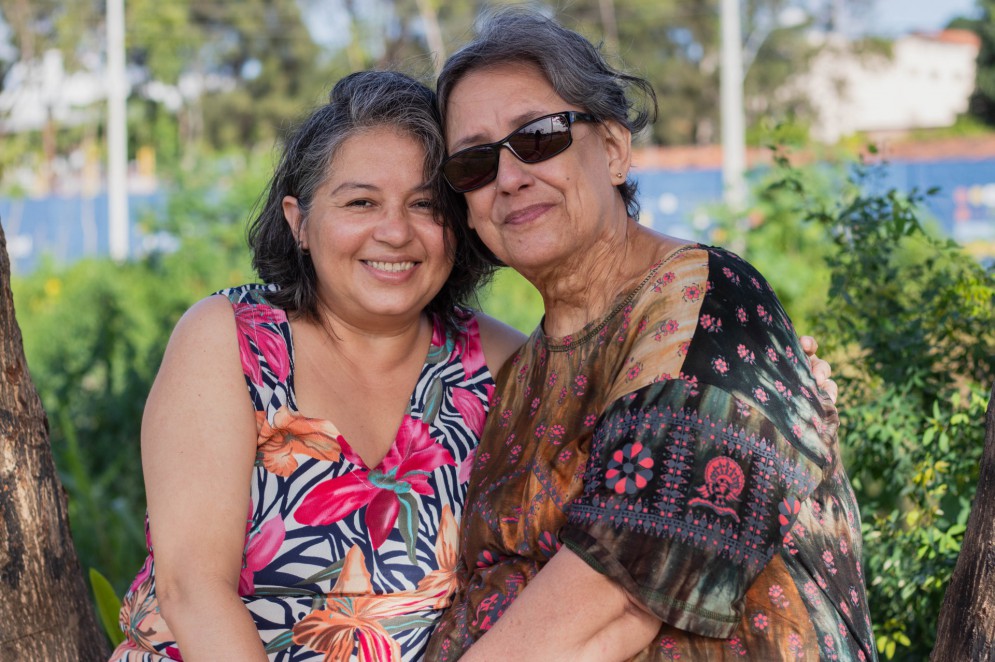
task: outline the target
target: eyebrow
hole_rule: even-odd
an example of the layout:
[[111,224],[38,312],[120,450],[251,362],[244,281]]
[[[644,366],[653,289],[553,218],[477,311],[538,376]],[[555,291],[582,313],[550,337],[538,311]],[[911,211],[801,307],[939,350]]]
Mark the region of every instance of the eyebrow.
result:
[[[484,144],[493,144],[493,142],[486,142],[486,138],[482,133],[478,132],[469,136],[464,137],[454,145],[450,153],[451,154],[466,148]],[[511,118],[514,128],[512,131],[516,130],[531,122],[531,121],[550,114],[556,114],[534,110],[528,110]]]
[[[330,192],[329,195],[334,196],[345,191],[354,190],[377,192],[381,190],[379,186],[372,184],[360,182],[352,182],[348,181],[342,183]],[[425,182],[413,188],[411,192],[419,192],[431,190],[432,186],[430,182]]]

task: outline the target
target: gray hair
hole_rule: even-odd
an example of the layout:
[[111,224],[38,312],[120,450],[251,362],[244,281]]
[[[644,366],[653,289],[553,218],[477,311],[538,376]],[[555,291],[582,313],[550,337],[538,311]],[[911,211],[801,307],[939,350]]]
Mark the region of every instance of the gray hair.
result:
[[[283,214],[282,201],[288,195],[297,198],[303,224],[307,222],[315,193],[326,180],[332,167],[349,168],[349,163],[334,164],[336,152],[347,139],[371,128],[388,127],[414,138],[425,150],[424,181],[432,183],[432,192],[440,209],[450,208],[439,198],[454,195],[443,187],[437,171],[446,151],[435,96],[429,88],[407,75],[386,71],[366,71],[352,74],[338,81],[329,95],[329,102],[313,111],[287,138],[280,161],[271,180],[261,212],[250,225],[248,236],[254,267],[263,281],[280,285],[279,291],[266,295],[270,302],[294,315],[318,320],[317,278],[311,256],[303,251]],[[447,237],[446,247],[456,264],[442,289],[427,307],[428,312],[437,314],[449,328],[460,323],[454,307],[471,298],[478,285],[492,272],[492,267],[481,260],[469,260],[460,254],[466,251]]]
[[[446,117],[448,100],[455,86],[463,77],[476,70],[500,64],[527,62],[537,66],[561,98],[602,120],[613,120],[635,134],[655,121],[657,112],[656,94],[649,82],[641,78],[616,70],[607,63],[599,49],[581,35],[560,25],[553,20],[531,9],[512,6],[495,10],[482,18],[476,37],[448,59],[438,79],[437,92],[444,123]],[[636,182],[628,179],[617,187],[630,217],[637,218],[639,211]],[[643,94],[642,104],[630,96],[632,89]]]

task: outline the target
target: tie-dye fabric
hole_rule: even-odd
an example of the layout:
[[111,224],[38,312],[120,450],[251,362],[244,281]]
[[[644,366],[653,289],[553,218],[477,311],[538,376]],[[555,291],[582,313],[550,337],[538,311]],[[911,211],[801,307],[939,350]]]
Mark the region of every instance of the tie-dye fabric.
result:
[[873,660],[875,655],[861,569],[861,538],[857,505],[838,453],[836,412],[819,394],[791,324],[766,281],[748,264],[720,248],[685,247],[653,267],[639,288],[620,297],[612,313],[570,338],[547,338],[539,328],[502,370],[477,460],[463,524],[460,571],[462,589],[434,635],[428,658],[452,661],[498,620],[510,603],[563,544],[627,590],[665,623],[656,639],[636,660]]

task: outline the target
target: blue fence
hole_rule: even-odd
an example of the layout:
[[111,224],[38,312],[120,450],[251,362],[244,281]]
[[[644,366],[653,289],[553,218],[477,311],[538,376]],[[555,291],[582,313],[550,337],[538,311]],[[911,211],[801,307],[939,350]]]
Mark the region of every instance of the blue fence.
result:
[[[68,263],[85,256],[108,255],[107,198],[102,194],[95,197],[60,197],[12,199],[0,197],[0,216],[14,273],[28,274],[46,254],[59,263]],[[995,159],[973,161],[949,160],[926,162],[892,162],[886,170],[887,178],[884,184],[901,190],[939,188],[939,194],[929,199],[929,207],[944,232],[961,243],[983,243],[990,247],[986,255],[995,255]],[[678,236],[707,240],[707,232],[713,223],[712,211],[722,198],[721,173],[717,170],[692,170],[676,171],[654,170],[637,173],[644,222],[662,232]],[[145,214],[163,204],[164,193],[131,197],[129,208],[131,220],[130,244],[132,256],[169,245],[169,237],[142,233],[139,222]]]

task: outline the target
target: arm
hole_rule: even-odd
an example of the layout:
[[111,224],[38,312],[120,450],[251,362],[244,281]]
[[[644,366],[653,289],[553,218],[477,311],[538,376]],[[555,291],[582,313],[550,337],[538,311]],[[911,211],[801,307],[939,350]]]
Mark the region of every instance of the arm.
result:
[[547,661],[563,660],[571,662],[625,660],[647,647],[660,629],[661,621],[638,606],[619,585],[593,569],[577,555],[563,546],[520,594],[491,630],[478,640],[461,659],[470,662],[503,659]]
[[483,313],[479,313],[475,315],[479,328],[482,348],[490,373],[496,376],[505,362],[527,339],[525,335],[513,328]]
[[142,422],[142,450],[152,542],[155,556],[157,592],[161,611],[187,661],[222,659],[267,660],[253,620],[237,594],[249,501],[249,483],[255,455],[256,425],[240,364],[232,306],[222,297],[212,297],[193,306],[182,318],[173,333],[148,400]]

